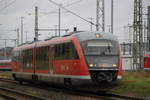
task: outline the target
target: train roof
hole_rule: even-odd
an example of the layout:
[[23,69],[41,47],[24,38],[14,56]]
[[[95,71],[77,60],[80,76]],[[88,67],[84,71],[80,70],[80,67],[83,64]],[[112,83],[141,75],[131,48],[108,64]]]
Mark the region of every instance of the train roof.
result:
[[73,35],[77,36],[80,41],[91,40],[89,39],[94,39],[97,37],[95,36],[99,34],[100,36],[99,40],[100,39],[104,39],[115,40],[117,41],[118,40],[116,36],[115,37],[112,33],[104,32],[97,31],[91,32],[84,31],[82,32],[78,32],[71,35],[75,36]]
[[29,43],[28,43],[21,45],[20,46],[15,48],[14,50],[23,49],[27,49],[34,48],[35,46],[37,47],[44,46],[48,45],[52,43],[52,44],[56,44],[64,42],[67,42],[71,40],[73,38],[71,37],[76,37],[78,38],[80,42],[87,40],[95,39],[97,34],[98,35],[101,37],[96,39],[107,39],[117,41],[117,39],[112,33],[104,32],[94,31],[96,32],[81,31],[75,31],[77,32],[72,32],[64,36],[60,37],[54,37],[49,39],[43,40],[45,41],[40,41]]
[[0,63],[7,63],[11,62],[11,60],[0,60]]

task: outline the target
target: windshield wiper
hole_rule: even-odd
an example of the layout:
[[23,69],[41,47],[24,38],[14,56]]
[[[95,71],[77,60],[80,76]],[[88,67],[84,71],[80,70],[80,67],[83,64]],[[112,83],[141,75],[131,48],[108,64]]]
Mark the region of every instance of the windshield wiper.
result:
[[107,48],[109,51],[110,54],[111,50],[109,43]]
[[106,53],[108,49],[110,54],[111,50],[109,43],[107,47],[102,53],[101,51],[100,55],[107,55],[104,53]]

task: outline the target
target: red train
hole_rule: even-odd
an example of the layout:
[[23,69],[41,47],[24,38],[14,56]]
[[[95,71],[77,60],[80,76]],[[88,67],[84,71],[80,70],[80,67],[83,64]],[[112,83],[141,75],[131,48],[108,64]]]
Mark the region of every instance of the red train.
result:
[[150,71],[150,54],[146,54],[145,56],[144,54],[144,70],[146,71]]
[[89,90],[90,86],[92,89],[97,88],[97,89],[102,88],[107,88],[117,81],[118,73],[120,78],[122,74],[121,65],[121,60],[120,53],[119,44],[116,38],[116,37],[109,33],[97,32],[73,32],[68,35],[61,37],[56,37],[46,40],[42,41],[34,42],[30,44],[27,44],[14,48],[13,53],[14,54],[12,58],[13,64],[13,70],[12,74],[15,80],[22,82],[22,81],[26,81],[39,82],[37,81],[47,82],[51,84],[60,84],[64,86],[71,86],[77,88],[88,88]]
[[0,60],[0,71],[11,71],[12,67],[11,64],[11,60]]

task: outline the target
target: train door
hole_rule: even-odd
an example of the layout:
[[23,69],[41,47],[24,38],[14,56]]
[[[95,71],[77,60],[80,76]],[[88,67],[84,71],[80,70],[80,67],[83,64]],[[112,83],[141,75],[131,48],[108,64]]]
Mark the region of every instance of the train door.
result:
[[36,68],[36,44],[35,47],[33,49],[33,55],[32,62],[33,60],[32,64],[33,62],[33,68],[34,72],[32,74],[32,79],[35,79],[33,80],[37,79],[35,74]]
[[23,73],[17,76],[20,77],[24,79],[29,79],[29,80],[33,78],[31,77],[34,72],[33,57],[33,49],[24,49],[26,50],[22,50],[20,56],[21,56],[20,71]]
[[50,45],[49,48],[49,69],[50,67],[49,71],[50,69],[50,74],[53,74],[53,67],[54,55],[54,45]]

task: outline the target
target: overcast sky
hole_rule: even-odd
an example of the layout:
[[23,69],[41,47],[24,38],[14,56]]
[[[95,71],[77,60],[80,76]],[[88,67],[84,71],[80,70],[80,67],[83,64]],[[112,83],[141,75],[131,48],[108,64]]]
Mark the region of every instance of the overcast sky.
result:
[[[37,6],[39,7],[39,28],[51,28],[51,29],[55,28],[55,25],[58,25],[58,7],[47,0],[0,0],[0,38],[8,38],[13,39],[17,37],[16,34],[15,30],[18,26],[20,29],[20,17],[23,16],[24,18],[24,42],[26,39],[26,35],[25,34],[27,31],[27,39],[28,41],[32,41],[34,36],[34,7]],[[124,26],[126,26],[133,23],[133,0],[114,0],[114,34],[119,38],[120,42],[125,41],[128,39],[128,34],[124,33],[126,32],[124,28]],[[53,0],[56,2],[63,5],[64,6],[68,9],[76,13],[82,17],[89,20],[89,16],[94,18],[93,22],[95,22],[96,16],[96,0]],[[62,9],[61,10],[61,28],[65,29],[68,28],[71,32],[75,26],[80,30],[85,30],[89,31],[90,29],[90,24],[75,16],[69,13]],[[108,32],[110,23],[110,13],[111,9],[110,8],[111,3],[110,5],[111,0],[105,0],[105,17],[106,23],[105,27],[107,32]],[[39,32],[40,36],[39,39],[43,39],[51,36],[55,34],[54,32]],[[148,7],[146,6],[150,5],[150,0],[143,0],[143,8],[145,14]],[[8,41],[7,43],[8,47],[9,45],[13,45],[13,41]],[[0,47],[3,47],[4,41],[0,41]],[[93,30],[95,30],[95,28],[93,25]],[[65,34],[63,31],[61,34]],[[8,4],[12,3],[10,6]]]

